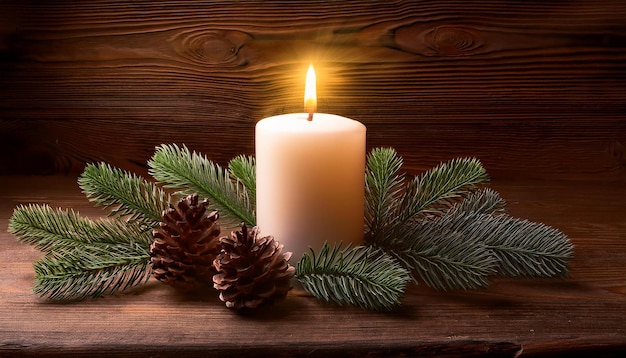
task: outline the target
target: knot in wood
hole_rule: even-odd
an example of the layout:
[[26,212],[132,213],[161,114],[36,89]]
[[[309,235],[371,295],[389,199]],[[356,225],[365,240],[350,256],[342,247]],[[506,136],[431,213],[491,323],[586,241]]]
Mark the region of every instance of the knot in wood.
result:
[[189,52],[196,60],[207,63],[214,64],[226,63],[231,61],[237,54],[237,49],[234,44],[227,39],[218,35],[218,34],[211,33],[193,38],[190,44]]
[[404,51],[425,56],[434,56],[449,57],[473,55],[479,52],[484,52],[484,44],[483,33],[475,29],[451,25],[441,25],[433,27],[432,24],[426,24],[417,23],[398,28],[394,33],[394,41],[397,48]]
[[450,26],[440,26],[432,29],[424,35],[425,46],[430,50],[426,55],[437,56],[458,56],[470,54],[480,47],[476,37],[474,34],[466,29]]
[[208,31],[197,31],[181,34],[177,40],[178,46],[177,50],[182,56],[195,63],[205,65],[221,65],[236,66],[246,61],[239,57],[239,52],[246,38],[246,34],[240,34],[236,32],[220,30]]

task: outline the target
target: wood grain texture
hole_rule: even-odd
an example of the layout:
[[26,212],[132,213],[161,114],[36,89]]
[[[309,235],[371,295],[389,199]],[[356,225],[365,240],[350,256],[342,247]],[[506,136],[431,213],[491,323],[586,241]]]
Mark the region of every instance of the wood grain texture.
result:
[[8,218],[16,205],[34,202],[75,209],[90,217],[103,216],[102,210],[91,206],[80,192],[73,177],[53,176],[46,177],[0,176],[0,356],[46,356],[195,357],[214,356],[226,357],[287,356],[340,357],[382,356],[496,357],[569,357],[573,356],[622,357],[626,354],[626,266],[626,223],[623,218],[626,202],[614,199],[626,196],[626,189],[620,182],[600,186],[568,181],[494,181],[492,185],[507,201],[510,215],[544,223],[562,229],[576,246],[574,258],[571,262],[571,278],[567,280],[494,280],[488,290],[440,293],[422,286],[411,286],[403,298],[403,310],[391,313],[374,313],[353,308],[341,308],[321,303],[313,298],[290,295],[278,305],[251,315],[239,315],[225,308],[212,291],[187,297],[152,279],[142,287],[104,298],[74,303],[58,304],[41,301],[31,293],[34,274],[32,264],[42,255],[28,245],[21,244],[6,232]]
[[368,126],[368,147],[393,146],[405,157],[407,170],[416,172],[456,156],[479,156],[495,179],[518,177],[610,181],[626,181],[626,3],[619,1],[518,1],[513,0],[472,2],[443,0],[353,1],[64,1],[6,0],[0,6],[4,18],[0,27],[0,152],[0,173],[57,173],[82,170],[85,162],[106,160],[125,169],[141,170],[156,144],[182,142],[222,163],[240,153],[253,154],[253,125],[264,116],[301,111],[304,74],[309,61],[315,63],[319,77],[319,110],[355,118]]

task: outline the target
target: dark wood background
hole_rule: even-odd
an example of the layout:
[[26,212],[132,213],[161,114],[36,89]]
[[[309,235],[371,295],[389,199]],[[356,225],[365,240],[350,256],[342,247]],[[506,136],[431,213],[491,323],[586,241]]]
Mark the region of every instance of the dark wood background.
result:
[[59,1],[5,0],[0,3],[0,89],[0,174],[49,174],[81,171],[85,162],[106,161],[124,168],[141,171],[157,144],[182,142],[221,163],[240,153],[253,153],[254,123],[268,115],[302,111],[304,74],[309,61],[317,65],[321,111],[352,117],[368,126],[368,146],[394,146],[404,157],[408,171],[418,171],[457,156],[477,156],[495,179],[513,177],[626,181],[626,2],[617,0],[539,1],[308,1]]

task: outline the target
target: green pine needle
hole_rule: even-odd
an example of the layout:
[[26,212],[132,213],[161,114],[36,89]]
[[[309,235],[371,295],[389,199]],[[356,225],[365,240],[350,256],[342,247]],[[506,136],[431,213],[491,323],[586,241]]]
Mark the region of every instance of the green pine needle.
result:
[[133,242],[137,242],[147,249],[152,241],[151,234],[137,225],[119,220],[99,220],[95,221],[81,216],[72,210],[53,209],[46,205],[38,205],[30,204],[17,207],[10,219],[8,231],[20,241],[34,246],[44,252],[50,252],[60,249],[66,249],[79,248],[83,245],[99,243],[104,244],[125,244]]
[[488,180],[488,175],[478,159],[472,158],[458,158],[438,165],[419,176],[415,176],[408,184],[404,184],[404,176],[398,173],[402,165],[402,160],[393,148],[378,148],[371,151],[368,157],[366,175],[366,224],[368,228],[365,239],[366,244],[384,246],[383,241],[390,241],[390,235],[395,235],[396,226],[402,226],[423,216],[442,215],[455,203],[475,190],[476,185]]
[[383,247],[386,252],[396,257],[413,275],[414,279],[420,279],[429,286],[439,290],[467,289],[475,289],[487,287],[489,276],[496,273],[497,261],[486,245],[475,237],[455,230],[454,217],[443,217],[435,221],[427,220],[416,223],[408,223],[395,229],[396,240],[389,240],[387,245]]
[[163,211],[169,206],[170,198],[166,193],[141,177],[111,166],[105,163],[88,164],[78,181],[79,185],[89,200],[99,205],[112,209],[110,216],[126,217],[131,222],[135,222],[146,229],[150,229],[158,225]]
[[396,208],[403,188],[404,178],[404,174],[397,174],[401,168],[403,163],[402,158],[397,156],[396,150],[390,148],[375,148],[369,154],[367,160],[366,180],[365,221],[370,233],[375,234],[380,233],[385,225],[389,225],[396,220],[394,208]]
[[474,289],[488,286],[488,277],[494,275],[518,277],[567,277],[567,262],[571,256],[572,246],[560,232],[540,224],[517,220],[504,215],[496,215],[504,210],[505,202],[495,191],[488,189],[476,190],[476,185],[488,180],[486,172],[478,160],[469,158],[456,159],[438,166],[413,179],[401,194],[398,188],[402,185],[402,177],[397,174],[401,161],[392,149],[371,151],[366,176],[366,221],[369,230],[366,234],[366,243],[380,248],[400,261],[412,274],[415,280],[420,279],[428,285],[440,290],[459,289]]
[[484,235],[483,240],[489,249],[493,251],[499,262],[499,275],[508,277],[531,278],[551,277],[564,278],[570,277],[567,262],[573,257],[573,246],[564,234],[558,230],[540,223],[532,222],[511,217],[507,215],[500,215],[495,217],[491,216],[483,217],[468,225],[468,231],[473,229],[483,220],[488,223],[480,225]]
[[79,300],[89,296],[94,298],[107,294],[113,294],[119,290],[122,290],[145,283],[150,276],[149,263],[149,253],[143,246],[136,244],[95,246],[86,246],[79,249],[68,249],[58,250],[47,255],[35,263],[35,285],[33,291],[40,296],[53,300]]
[[[366,243],[381,248],[389,254],[395,257],[414,275],[414,279],[419,278],[431,287],[444,290],[457,288],[472,289],[488,286],[488,276],[495,272],[496,261],[484,244],[465,238],[445,227],[424,226],[414,222],[418,215],[435,213],[440,215],[444,208],[449,210],[453,203],[470,194],[476,184],[486,181],[488,177],[485,170],[478,160],[470,158],[457,159],[441,164],[410,181],[404,188],[404,177],[398,174],[403,162],[392,148],[373,149],[368,158],[366,177],[366,221],[368,228],[365,239]],[[427,217],[421,215],[422,221]]]
[[[468,197],[465,201],[475,201],[475,203],[461,203],[440,218],[418,222],[406,234],[398,233],[400,240],[390,241],[391,245],[385,249],[394,255],[408,268],[428,285],[437,289],[473,289],[488,286],[488,276],[501,276],[527,278],[568,277],[567,261],[571,259],[573,247],[565,235],[553,228],[541,224],[513,218],[507,215],[493,215],[494,205],[484,205],[496,197],[494,193],[486,192]],[[463,211],[471,207],[476,211]]]
[[452,208],[446,215],[456,222],[453,229],[469,236],[475,237],[485,244],[487,249],[491,251],[498,261],[498,276],[529,278],[552,277],[567,278],[569,275],[567,263],[573,257],[573,246],[564,234],[558,230],[543,224],[515,218],[505,215],[492,215],[503,211],[505,202],[496,192],[490,189],[485,189],[472,194]]
[[495,214],[504,212],[506,203],[497,192],[489,188],[485,188],[471,193],[465,199],[455,204],[450,210],[468,213],[491,214]]
[[228,165],[229,169],[229,173],[231,177],[239,181],[247,191],[251,203],[256,203],[256,168],[255,157],[251,156],[240,155],[230,160]]
[[195,152],[190,152],[186,145],[181,148],[176,145],[160,145],[149,162],[150,173],[156,180],[164,184],[166,188],[171,188],[179,190],[178,194],[185,195],[196,193],[209,199],[214,207],[219,210],[222,218],[230,218],[232,222],[244,222],[251,227],[255,225],[254,204],[250,199],[247,192],[233,182],[228,171],[217,164],[209,160],[204,156]]
[[296,276],[305,290],[320,299],[340,305],[353,305],[372,310],[388,310],[392,309],[400,304],[400,298],[403,293],[410,278],[408,272],[394,259],[380,250],[372,247],[359,246],[352,248],[341,249],[341,243],[331,248],[326,243],[317,255],[312,251],[312,255],[305,253],[297,265]]
[[33,245],[47,254],[34,265],[36,274],[34,292],[44,297],[56,300],[64,299],[81,299],[88,296],[96,297],[143,283],[149,276],[149,247],[152,241],[151,234],[136,224],[115,219],[111,220],[93,220],[83,217],[71,210],[53,209],[46,205],[31,205],[17,207],[9,222],[9,230],[19,241]]
[[[442,163],[410,181],[406,188],[398,215],[401,221],[413,218],[420,213],[440,213],[448,208],[457,200],[472,192],[476,185],[490,180],[486,171],[478,159],[474,158],[457,158],[448,162]],[[441,209],[442,205],[446,209]]]

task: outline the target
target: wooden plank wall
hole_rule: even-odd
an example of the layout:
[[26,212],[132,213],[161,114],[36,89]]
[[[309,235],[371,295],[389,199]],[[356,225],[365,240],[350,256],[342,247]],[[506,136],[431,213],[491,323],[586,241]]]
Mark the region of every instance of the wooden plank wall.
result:
[[0,87],[0,174],[61,174],[81,171],[85,162],[104,160],[126,169],[140,170],[159,143],[184,143],[221,163],[240,153],[254,153],[254,124],[264,116],[301,111],[304,76],[309,61],[317,66],[321,110],[358,119],[368,127],[368,147],[393,146],[404,156],[407,170],[414,173],[456,156],[475,156],[481,159],[494,178],[519,178],[626,181],[626,2],[618,0],[534,0],[454,1],[450,0],[346,1],[117,1],[111,0],[65,1],[5,0],[0,3]]

